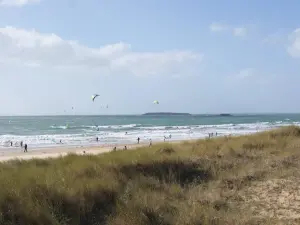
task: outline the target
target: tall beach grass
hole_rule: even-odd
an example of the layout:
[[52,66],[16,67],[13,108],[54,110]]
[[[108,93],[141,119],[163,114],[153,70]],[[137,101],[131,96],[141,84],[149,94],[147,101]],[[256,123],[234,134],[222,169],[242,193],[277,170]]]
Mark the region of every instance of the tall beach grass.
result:
[[[134,150],[110,152],[95,156],[87,155],[70,155],[60,158],[41,160],[8,161],[0,164],[0,224],[49,225],[105,224],[114,225],[187,225],[230,224],[297,224],[300,220],[295,216],[291,218],[275,215],[273,209],[268,210],[252,198],[249,191],[258,185],[269,181],[290,179],[299,177],[300,160],[300,127],[286,127],[277,130],[238,137],[224,137],[171,144],[159,144]],[[263,215],[262,210],[267,211]]]

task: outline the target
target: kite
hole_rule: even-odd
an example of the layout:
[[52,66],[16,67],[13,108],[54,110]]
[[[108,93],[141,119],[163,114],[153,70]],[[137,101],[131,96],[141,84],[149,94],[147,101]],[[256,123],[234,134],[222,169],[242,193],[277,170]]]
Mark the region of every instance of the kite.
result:
[[96,97],[100,96],[98,94],[94,94],[93,96],[92,94],[92,100],[93,102],[96,98]]

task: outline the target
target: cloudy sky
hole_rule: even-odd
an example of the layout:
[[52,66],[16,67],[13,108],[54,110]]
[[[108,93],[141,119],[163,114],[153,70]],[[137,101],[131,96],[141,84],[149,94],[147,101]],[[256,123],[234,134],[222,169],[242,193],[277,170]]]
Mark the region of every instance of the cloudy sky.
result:
[[[151,111],[168,111],[198,113],[287,112],[300,112],[299,98],[300,94],[300,2],[296,0],[283,1],[279,0],[230,0],[226,1],[214,0],[163,0],[125,0],[0,0],[0,115],[64,114],[64,112],[78,114],[133,114]],[[90,100],[93,93],[101,94],[95,103]],[[161,105],[152,105],[153,100],[159,100]],[[106,104],[110,105],[108,109],[101,107]]]

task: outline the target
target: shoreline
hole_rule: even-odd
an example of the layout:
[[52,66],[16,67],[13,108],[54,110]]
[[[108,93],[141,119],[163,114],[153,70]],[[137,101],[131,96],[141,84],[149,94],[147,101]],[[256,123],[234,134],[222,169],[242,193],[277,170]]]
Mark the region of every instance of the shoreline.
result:
[[[70,145],[50,147],[35,147],[30,149],[30,145],[27,153],[23,152],[23,148],[17,147],[9,148],[11,147],[0,149],[0,162],[15,160],[45,159],[50,158],[56,158],[65,156],[69,154],[84,155],[96,155],[105,153],[112,152],[115,146],[117,151],[124,150],[124,146],[127,146],[127,150],[131,150],[136,149],[140,147],[145,147],[149,146],[149,142],[142,141],[140,144],[126,143],[113,144],[87,145],[74,146]],[[152,141],[152,145],[168,143],[171,144],[185,142],[185,141],[190,142],[197,140],[211,139],[229,136],[243,136],[244,134],[238,135],[224,135],[208,137],[187,139],[173,139],[175,140],[166,139],[166,141]]]
[[[85,155],[86,154],[96,155],[113,151],[113,149],[115,146],[117,151],[123,150],[124,146],[127,146],[127,150],[136,149],[140,147],[145,147],[149,145],[149,143],[131,144],[121,144],[115,145],[105,144],[97,146],[63,146],[39,148],[35,148],[32,150],[28,149],[28,152],[23,152],[23,148],[19,148],[20,151],[14,151],[18,149],[14,148],[12,153],[10,148],[6,148],[1,151],[0,156],[0,162],[3,162],[13,160],[21,160],[40,159],[55,158],[68,155],[69,154]],[[184,140],[179,141],[175,139],[174,141],[158,142],[152,142],[152,144],[169,143],[176,143],[181,142]]]
[[[45,150],[49,149],[70,148],[74,149],[77,148],[92,148],[101,146],[102,147],[110,147],[112,148],[116,146],[134,145],[137,144],[136,141],[130,140],[125,141],[116,143],[108,142],[102,142],[102,140],[98,142],[95,142],[75,144],[61,143],[57,142],[56,144],[52,145],[32,145],[28,144],[29,149],[36,151],[44,149]],[[217,132],[218,134],[219,135],[215,135],[216,132],[209,132],[202,136],[192,137],[187,138],[185,137],[178,138],[178,137],[167,138],[166,137],[165,142],[163,138],[155,138],[143,139],[141,138],[140,144],[147,145],[149,144],[149,140],[152,139],[152,143],[177,142],[188,141],[192,141],[202,139],[220,137],[233,136],[237,136],[250,135],[255,133],[267,131],[268,130],[261,130],[259,131],[243,133],[221,133]],[[3,152],[11,151],[14,152],[20,151],[18,150],[23,149],[19,146],[14,145],[12,146],[0,146],[0,157]],[[214,135],[210,136],[210,133]]]
[[[28,152],[23,152],[23,148],[17,147],[9,148],[11,147],[0,149],[0,162],[15,160],[45,159],[50,158],[56,158],[65,156],[69,154],[83,155],[88,154],[93,155],[104,154],[102,153],[112,152],[115,146],[117,151],[124,150],[124,146],[127,146],[127,150],[136,149],[140,147],[145,147],[149,146],[149,142],[142,141],[140,144],[134,143],[126,143],[112,144],[88,145],[84,145],[74,146],[70,145],[50,147],[37,147],[31,148],[29,147]],[[171,140],[166,138],[166,141],[152,141],[152,145],[159,144],[168,143],[172,144],[176,143],[185,142],[185,141],[189,142],[202,139],[203,140],[207,139],[211,139],[229,136],[242,136],[246,134],[237,134],[233,135],[221,135],[208,137],[187,139],[175,139]],[[250,135],[256,133],[260,132],[254,132],[245,135]]]

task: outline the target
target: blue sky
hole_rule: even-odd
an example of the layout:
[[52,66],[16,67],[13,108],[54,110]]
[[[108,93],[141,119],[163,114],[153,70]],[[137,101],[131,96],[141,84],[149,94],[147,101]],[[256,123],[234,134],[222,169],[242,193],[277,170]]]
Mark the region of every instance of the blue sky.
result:
[[[195,113],[216,113],[229,112],[233,113],[254,112],[300,112],[300,107],[296,98],[300,93],[300,69],[300,26],[299,1],[291,0],[286,3],[278,0],[228,1],[209,0],[205,1],[154,0],[150,1],[140,0],[117,1],[89,0],[82,1],[76,0],[0,0],[0,93],[1,115],[60,114],[66,113],[79,114],[132,114],[156,111],[175,111]],[[97,102],[92,103],[90,96],[95,93],[101,94]],[[153,100],[159,100],[161,105],[152,105]]]

